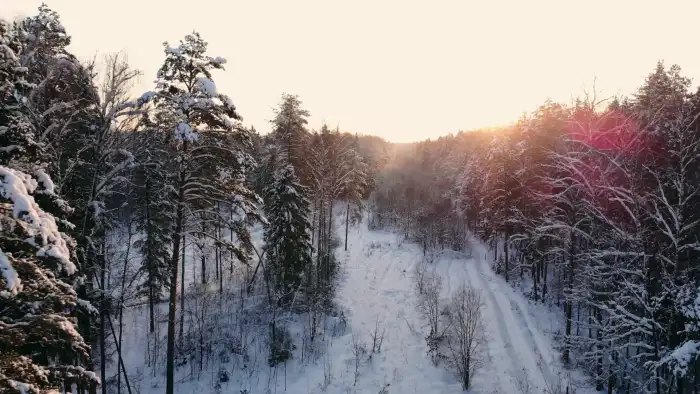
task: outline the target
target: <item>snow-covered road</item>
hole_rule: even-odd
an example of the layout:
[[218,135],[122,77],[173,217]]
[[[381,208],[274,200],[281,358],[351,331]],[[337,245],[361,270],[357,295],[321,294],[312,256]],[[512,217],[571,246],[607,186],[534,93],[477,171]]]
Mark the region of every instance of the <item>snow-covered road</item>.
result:
[[[386,331],[381,353],[376,354],[360,368],[358,381],[352,392],[376,394],[386,383],[390,384],[390,393],[450,393],[461,392],[460,383],[442,367],[434,367],[427,353],[425,338],[428,332],[425,321],[416,310],[417,297],[412,277],[413,267],[423,259],[422,250],[416,245],[406,242],[393,233],[369,230],[364,223],[359,227],[350,230],[347,252],[340,250],[337,254],[343,267],[338,302],[346,312],[352,332],[371,348],[371,335],[376,323]],[[485,307],[485,323],[488,334],[488,350],[489,360],[474,380],[473,392],[494,394],[527,393],[545,393],[564,378],[557,352],[553,350],[550,339],[540,332],[530,311],[528,301],[492,271],[486,248],[475,242],[472,257],[452,252],[443,253],[427,268],[443,278],[443,297],[447,297],[463,283],[481,291]],[[347,387],[348,379],[354,379],[354,368],[347,351],[331,349],[331,353],[344,353],[346,369],[344,381],[337,384]],[[576,393],[589,392],[579,389]]]

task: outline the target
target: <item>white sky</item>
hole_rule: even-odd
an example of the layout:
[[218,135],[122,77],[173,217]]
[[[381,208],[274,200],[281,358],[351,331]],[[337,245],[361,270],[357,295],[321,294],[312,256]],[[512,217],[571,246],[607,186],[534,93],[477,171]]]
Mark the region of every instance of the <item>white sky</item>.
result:
[[[97,54],[125,50],[131,64],[145,72],[138,91],[150,90],[163,57],[162,42],[174,43],[195,29],[209,42],[209,55],[228,58],[227,71],[214,77],[219,89],[232,97],[246,125],[253,124],[260,132],[269,132],[269,120],[282,92],[298,94],[312,115],[311,126],[317,129],[323,120],[346,131],[373,134],[398,142],[424,139],[466,129],[510,123],[548,98],[563,102],[591,87],[594,75],[601,95],[632,92],[654,68],[658,58],[681,66],[688,77],[700,75],[700,53],[697,49],[699,1],[606,0],[510,1],[424,0],[275,0],[119,0],[47,0],[47,4],[61,14],[62,20],[73,40],[72,52],[85,59]],[[0,0],[0,16],[33,15],[41,0]]]

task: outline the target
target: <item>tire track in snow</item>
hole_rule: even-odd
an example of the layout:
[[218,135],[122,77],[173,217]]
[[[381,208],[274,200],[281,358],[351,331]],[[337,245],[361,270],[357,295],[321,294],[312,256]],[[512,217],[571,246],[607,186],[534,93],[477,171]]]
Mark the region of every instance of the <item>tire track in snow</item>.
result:
[[[515,351],[512,335],[508,332],[508,326],[503,312],[495,297],[493,289],[488,282],[483,272],[480,259],[478,257],[473,260],[477,272],[469,275],[470,279],[476,278],[479,283],[477,287],[483,289],[490,305],[490,309],[494,314],[497,320],[498,331],[511,363],[512,378],[526,379],[529,380],[523,363],[519,356]],[[513,382],[514,386],[518,382],[514,380]]]
[[[537,339],[533,330],[531,321],[530,323],[519,304],[516,300],[512,299],[510,301],[512,309],[523,324],[525,330],[523,331],[531,345],[532,350],[534,351],[539,362],[538,368],[542,373],[546,382],[550,385],[554,383],[554,375],[551,369],[550,363],[553,361],[550,352],[546,350],[543,352],[543,346]],[[546,354],[548,358],[544,358]]]
[[[525,371],[535,370],[541,374],[542,382],[545,386],[548,386],[554,383],[554,376],[550,367],[551,357],[550,352],[542,350],[542,346],[537,340],[534,329],[523,312],[515,296],[512,288],[506,284],[507,288],[498,294],[503,301],[504,306],[507,303],[514,320],[520,322],[520,330],[514,333],[510,333],[512,339],[513,334],[522,336],[523,341],[519,343],[524,344],[527,351],[526,357],[531,359],[534,363],[530,368],[526,368]],[[487,274],[486,270],[490,271],[490,267],[485,267],[489,258],[485,257],[481,259],[477,259],[476,265],[482,280],[489,282],[488,291],[492,297],[496,298],[495,292],[497,287],[497,281],[501,279],[491,272]],[[485,248],[479,247],[479,254],[483,256],[488,256]],[[535,376],[530,376],[530,382],[541,379]],[[499,305],[499,308],[503,314],[503,305]],[[543,391],[546,387],[535,387]],[[545,358],[545,354],[550,356]]]

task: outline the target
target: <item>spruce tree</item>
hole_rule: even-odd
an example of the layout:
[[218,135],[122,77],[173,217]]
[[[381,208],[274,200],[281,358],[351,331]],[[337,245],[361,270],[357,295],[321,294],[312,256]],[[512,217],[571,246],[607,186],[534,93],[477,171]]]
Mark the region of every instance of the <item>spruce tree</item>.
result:
[[30,120],[26,95],[32,86],[26,80],[27,69],[20,66],[17,51],[20,47],[5,22],[0,21],[0,146],[4,147],[0,156],[0,312],[0,391],[10,393],[42,393],[66,385],[75,384],[82,388],[94,388],[99,381],[94,374],[82,368],[89,362],[90,349],[76,329],[76,323],[70,312],[78,305],[78,298],[71,284],[78,276],[75,261],[75,241],[63,231],[70,226],[62,219],[70,210],[69,206],[55,194],[53,182],[46,172],[45,147],[37,140],[37,133]]
[[301,180],[303,184],[308,185],[311,180],[311,176],[306,167],[305,152],[305,144],[309,136],[308,131],[306,127],[308,123],[309,111],[302,107],[302,103],[298,95],[288,94],[284,93],[278,108],[275,111],[275,118],[270,121],[273,127],[272,134],[275,142],[279,147],[279,151],[281,158],[293,166],[297,175]]
[[279,305],[289,305],[302,285],[305,275],[310,268],[312,262],[311,258],[312,246],[310,237],[309,206],[309,201],[304,195],[305,190],[294,173],[294,168],[290,165],[284,165],[276,171],[273,181],[267,189],[266,196],[265,214],[269,222],[265,231],[266,253],[269,265],[268,269],[272,277]]

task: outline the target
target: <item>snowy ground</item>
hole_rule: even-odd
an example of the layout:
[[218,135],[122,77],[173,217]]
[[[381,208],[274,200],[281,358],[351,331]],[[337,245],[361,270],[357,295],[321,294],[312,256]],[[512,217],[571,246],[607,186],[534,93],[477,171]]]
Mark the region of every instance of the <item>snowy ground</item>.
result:
[[[348,252],[337,252],[345,266],[345,275],[338,298],[339,303],[349,311],[348,316],[352,332],[362,335],[366,342],[371,340],[369,332],[374,329],[377,319],[387,330],[381,353],[366,363],[360,372],[359,382],[352,392],[363,393],[377,393],[384,383],[390,383],[390,393],[453,393],[462,391],[459,382],[441,367],[434,367],[426,353],[425,337],[429,330],[416,309],[417,298],[411,273],[423,257],[420,247],[403,241],[396,234],[368,230],[364,227],[350,231]],[[564,373],[549,338],[542,334],[537,323],[550,324],[546,321],[536,322],[530,311],[530,303],[491,270],[486,248],[475,242],[471,257],[452,252],[441,253],[429,267],[430,271],[443,277],[443,296],[446,297],[464,283],[481,291],[485,304],[485,324],[489,336],[488,347],[489,360],[484,369],[477,374],[472,391],[480,393],[547,393],[570,378]],[[595,391],[579,388],[576,392],[580,394]],[[337,358],[348,357],[339,348]]]
[[[241,341],[248,344],[249,358],[224,363],[213,361],[196,378],[191,374],[189,365],[178,369],[176,393],[241,393],[244,388],[249,393],[365,393],[378,394],[385,386],[390,394],[430,394],[462,392],[460,384],[443,366],[434,367],[428,355],[425,337],[428,332],[427,323],[417,311],[417,294],[412,276],[413,268],[424,260],[422,249],[391,232],[371,231],[364,224],[350,229],[347,252],[342,245],[336,250],[341,269],[336,303],[346,317],[348,328],[338,330],[338,318],[329,318],[323,325],[325,333],[318,357],[301,356],[301,339],[308,328],[303,318],[289,320],[288,326],[298,346],[292,361],[273,369],[267,366],[267,348],[264,331],[253,325],[242,326],[240,322],[251,317],[240,311],[240,298],[227,302],[219,322],[242,332]],[[471,257],[455,252],[440,253],[428,266],[429,270],[443,278],[443,297],[447,297],[463,283],[481,291],[485,307],[485,323],[488,334],[488,362],[474,379],[472,392],[492,394],[545,394],[559,382],[569,380],[564,374],[550,339],[553,324],[545,309],[533,305],[491,270],[488,251],[480,243],[474,243]],[[144,352],[148,349],[147,312],[144,307],[131,309],[125,317],[125,359],[132,381],[140,393],[161,393],[164,388],[163,370],[154,371],[146,365]],[[372,335],[376,327],[385,333],[380,353],[371,355]],[[232,378],[217,391],[218,370],[228,370]],[[356,375],[355,347],[361,343],[368,353],[361,355]],[[344,235],[344,218],[336,217],[337,234]],[[587,394],[595,391],[578,388],[576,394]],[[197,273],[188,267],[186,281]],[[165,305],[161,305],[161,321],[165,315]]]

